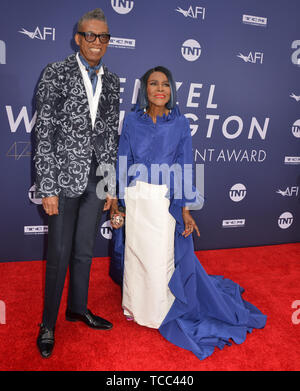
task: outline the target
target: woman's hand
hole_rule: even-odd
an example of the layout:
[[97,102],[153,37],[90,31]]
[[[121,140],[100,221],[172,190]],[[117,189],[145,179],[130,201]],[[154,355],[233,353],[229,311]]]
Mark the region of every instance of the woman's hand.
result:
[[[116,229],[119,229],[124,223],[124,221],[125,213],[121,212],[118,207],[118,200],[116,199],[112,199],[110,210],[111,226]],[[123,220],[119,222],[111,218],[115,215],[118,215],[123,217]]]
[[190,214],[189,210],[185,208],[183,208],[182,213],[185,229],[182,233],[183,237],[187,237],[195,230],[199,238],[200,235],[200,232],[197,225],[194,220],[192,216]]

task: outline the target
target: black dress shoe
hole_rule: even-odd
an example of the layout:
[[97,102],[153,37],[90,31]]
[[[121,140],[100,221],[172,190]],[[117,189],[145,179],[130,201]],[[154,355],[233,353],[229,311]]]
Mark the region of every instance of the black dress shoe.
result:
[[95,329],[108,330],[112,328],[114,326],[110,322],[100,317],[95,315],[89,310],[84,314],[82,314],[71,312],[68,308],[66,311],[66,320],[74,322],[77,321],[81,321],[85,323],[88,326]]
[[41,324],[39,334],[37,339],[37,343],[40,353],[43,358],[47,358],[51,356],[54,346],[54,329],[50,329]]

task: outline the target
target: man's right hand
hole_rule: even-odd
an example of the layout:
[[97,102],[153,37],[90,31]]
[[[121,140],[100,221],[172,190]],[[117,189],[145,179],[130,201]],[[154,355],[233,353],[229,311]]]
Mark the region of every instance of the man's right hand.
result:
[[58,209],[58,196],[49,196],[51,197],[46,197],[42,198],[42,204],[45,211],[49,216],[53,215],[57,215],[59,214]]

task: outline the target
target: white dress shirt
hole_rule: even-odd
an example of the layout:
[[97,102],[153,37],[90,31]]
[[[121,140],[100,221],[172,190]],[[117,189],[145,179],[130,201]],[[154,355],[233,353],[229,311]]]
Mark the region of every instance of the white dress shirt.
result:
[[102,76],[104,72],[103,67],[101,66],[97,74],[98,78],[96,87],[95,94],[93,94],[93,89],[92,84],[85,66],[82,63],[79,57],[79,52],[77,52],[76,57],[79,66],[82,74],[85,87],[89,104],[90,113],[92,122],[92,127],[94,127],[97,112],[100,94],[101,94],[102,86]]

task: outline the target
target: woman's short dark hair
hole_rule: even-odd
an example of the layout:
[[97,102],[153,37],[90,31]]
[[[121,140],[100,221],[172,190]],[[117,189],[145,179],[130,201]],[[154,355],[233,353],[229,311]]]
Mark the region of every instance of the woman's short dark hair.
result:
[[137,102],[140,108],[143,109],[147,108],[149,105],[147,94],[147,82],[150,75],[155,72],[161,72],[167,76],[170,86],[171,94],[170,99],[166,106],[169,109],[173,109],[176,104],[177,99],[176,96],[176,86],[172,75],[170,71],[166,68],[162,66],[157,66],[157,67],[149,69],[140,79],[140,89],[138,95]]

